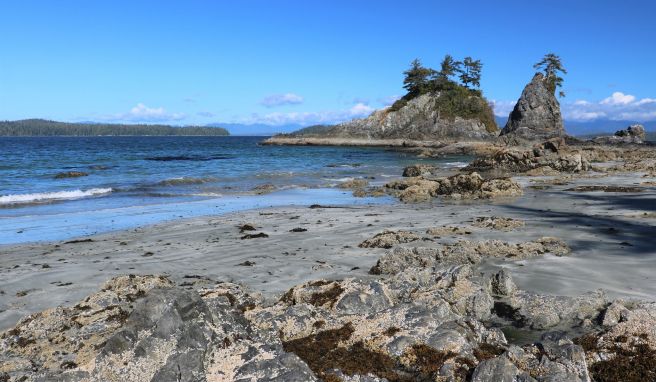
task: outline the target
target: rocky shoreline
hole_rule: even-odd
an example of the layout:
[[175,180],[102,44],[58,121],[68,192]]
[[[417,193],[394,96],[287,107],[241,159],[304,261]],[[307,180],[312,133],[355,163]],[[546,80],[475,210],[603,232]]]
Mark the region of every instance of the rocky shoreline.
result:
[[[653,380],[656,337],[656,304],[607,299],[601,291],[575,297],[546,296],[517,289],[509,272],[502,270],[488,278],[476,277],[475,266],[483,257],[496,256],[512,262],[549,253],[564,257],[571,252],[567,245],[556,238],[542,238],[532,242],[511,244],[500,241],[480,242],[462,241],[439,248],[397,247],[386,253],[370,271],[377,279],[316,280],[292,287],[271,305],[239,285],[190,276],[187,283],[175,285],[168,277],[127,275],[113,278],[95,293],[71,307],[50,309],[24,318],[0,338],[3,380],[40,381],[404,381],[431,380],[458,381],[608,381],[631,376],[626,381]],[[542,334],[537,341],[526,344],[509,341],[513,328]],[[408,241],[393,234],[386,246]]]
[[[519,288],[511,270],[547,256],[552,259],[575,257],[581,248],[570,244],[576,236],[522,239],[532,222],[506,216],[471,216],[471,207],[453,205],[470,224],[439,225],[417,230],[418,218],[440,223],[448,219],[430,216],[436,208],[424,203],[440,200],[483,200],[525,197],[525,190],[536,198],[549,190],[530,187],[532,177],[547,189],[561,183],[564,192],[640,193],[653,187],[647,183],[622,189],[610,176],[630,172],[630,179],[655,177],[653,150],[609,147],[571,147],[558,140],[551,140],[527,149],[508,149],[476,160],[461,173],[448,177],[434,176],[429,167],[416,166],[406,169],[404,178],[388,183],[385,191],[416,207],[405,209],[412,218],[394,218],[396,229],[384,229],[359,242],[339,241],[323,253],[329,258],[345,250],[349,259],[372,252],[360,266],[352,267],[353,276],[343,269],[329,277],[305,277],[283,292],[266,295],[244,284],[200,274],[168,275],[132,274],[115,276],[94,293],[71,305],[53,308],[27,316],[0,336],[0,381],[470,381],[647,381],[656,379],[656,302],[615,298],[599,290],[577,295],[557,296]],[[239,225],[238,241],[271,240],[271,235],[258,231],[257,225]],[[89,256],[100,244],[94,238],[64,243],[66,248],[81,246],[80,255]],[[255,267],[267,253],[250,251],[250,259],[236,265],[242,268]],[[318,223],[330,216],[324,206],[314,206]],[[310,226],[287,229],[285,235],[306,235]],[[34,247],[35,253],[60,250],[60,244]],[[293,225],[312,219],[299,214],[285,218]],[[316,260],[314,270],[326,269],[332,261]],[[367,183],[352,182],[344,187],[362,189]],[[371,227],[383,214],[369,213]],[[108,245],[129,245],[115,237]],[[491,261],[496,265],[494,271],[484,271]],[[153,249],[140,256],[159,256]],[[172,253],[163,242],[158,250]],[[178,248],[189,240],[178,237]],[[475,208],[491,208],[484,201]],[[329,237],[317,232],[315,240]],[[24,246],[14,250],[24,256]],[[172,240],[163,235],[157,242]],[[654,231],[652,223],[645,232]]]

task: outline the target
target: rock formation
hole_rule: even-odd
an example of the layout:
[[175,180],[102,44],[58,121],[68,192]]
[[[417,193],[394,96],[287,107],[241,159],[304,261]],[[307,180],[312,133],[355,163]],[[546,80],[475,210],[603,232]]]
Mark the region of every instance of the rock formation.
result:
[[643,126],[639,124],[634,124],[623,130],[619,130],[612,136],[604,136],[596,137],[594,140],[595,143],[606,144],[620,144],[624,143],[629,144],[631,143],[640,144],[644,142],[646,138],[645,130]]
[[[504,262],[550,254],[561,256],[569,254],[570,248],[559,239],[546,237],[522,243],[461,241],[436,247],[395,247],[389,250],[371,270],[372,276],[337,280],[314,280],[291,288],[276,301],[268,301],[236,284],[197,279],[177,285],[164,276],[121,276],[108,281],[100,290],[73,306],[53,308],[24,318],[13,328],[0,335],[0,381],[206,382],[219,381],[256,382],[357,381],[527,381],[653,381],[656,373],[656,303],[609,301],[600,291],[572,297],[541,295],[519,289],[506,268],[485,277],[473,267],[483,259],[490,256]],[[502,331],[502,327],[521,329],[535,338],[534,343],[512,343]]]
[[411,203],[424,202],[438,196],[455,199],[489,199],[499,197],[507,197],[518,196],[523,194],[522,188],[517,182],[510,178],[501,178],[485,179],[475,172],[468,174],[460,174],[449,177],[436,179],[426,179],[422,177],[418,177],[406,178],[388,183],[384,186],[406,203]]
[[514,173],[524,173],[528,172],[532,175],[547,175],[559,172],[578,172],[590,170],[591,166],[585,155],[579,150],[568,147],[562,138],[552,138],[552,139],[539,144],[534,145],[532,149],[526,150],[518,148],[506,148],[498,151],[492,155],[479,158],[470,163],[467,167],[463,168],[464,171],[491,171],[495,170],[503,172]]
[[548,88],[545,77],[542,73],[536,73],[531,82],[527,84],[509,117],[508,122],[501,132],[501,136],[514,136],[530,140],[537,139],[543,139],[552,137],[565,135],[559,103],[553,91]]
[[[498,136],[497,128],[491,116],[485,123],[479,119],[475,118],[448,117],[440,115],[438,104],[440,95],[439,94],[424,94],[409,101],[401,108],[393,111],[388,108],[375,111],[368,117],[354,120],[316,131],[312,129],[312,134],[291,134],[300,137],[311,136],[332,138],[375,139],[434,140],[485,140]],[[482,97],[471,95],[470,99],[471,107],[477,109],[477,113],[493,112]]]

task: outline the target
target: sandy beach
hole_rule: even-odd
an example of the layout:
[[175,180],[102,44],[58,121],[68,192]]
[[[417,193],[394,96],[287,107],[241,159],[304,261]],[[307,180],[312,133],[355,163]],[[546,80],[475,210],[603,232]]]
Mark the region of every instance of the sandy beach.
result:
[[[0,329],[11,328],[22,316],[56,306],[72,304],[94,291],[105,281],[117,275],[132,274],[163,274],[180,284],[207,278],[208,285],[221,280],[237,283],[272,300],[294,285],[322,278],[338,280],[345,277],[376,278],[367,272],[387,250],[380,248],[358,248],[359,243],[385,230],[406,230],[420,235],[422,240],[411,245],[429,247],[464,239],[478,241],[495,239],[510,242],[523,242],[546,236],[562,239],[572,248],[571,256],[557,257],[552,255],[514,262],[487,260],[476,271],[491,273],[502,267],[510,268],[519,289],[547,294],[573,296],[600,288],[613,297],[653,300],[656,296],[656,249],[653,245],[656,234],[656,187],[640,184],[650,180],[633,174],[603,175],[592,173],[567,180],[553,182],[554,177],[516,177],[526,190],[522,197],[489,201],[457,201],[436,199],[433,203],[342,206],[299,206],[258,209],[223,215],[192,218],[128,230],[61,241],[0,247]],[[471,226],[476,217],[506,217],[524,221],[524,226],[508,231]],[[642,192],[578,192],[564,190],[585,185],[622,185],[642,187]],[[465,233],[436,236],[426,233],[429,228],[442,226],[462,227]],[[242,230],[245,224],[254,226],[254,231]],[[266,237],[244,238],[264,232]]]

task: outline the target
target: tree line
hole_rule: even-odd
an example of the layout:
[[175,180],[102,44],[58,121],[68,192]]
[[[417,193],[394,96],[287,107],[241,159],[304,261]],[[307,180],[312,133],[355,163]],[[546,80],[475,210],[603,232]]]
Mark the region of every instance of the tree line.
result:
[[405,98],[410,99],[425,93],[444,90],[458,85],[467,88],[479,88],[480,84],[482,68],[482,64],[480,60],[476,60],[471,57],[466,57],[461,61],[456,61],[451,55],[447,54],[442,61],[440,67],[439,71],[422,65],[420,60],[416,59],[411,62],[409,69],[404,72],[403,88],[408,92]]
[[69,123],[38,119],[27,119],[29,120],[9,121],[0,121],[0,136],[225,136],[230,134],[226,129],[216,127],[188,126],[180,127],[165,125],[125,124]]
[[[441,62],[439,71],[422,65],[420,60],[416,59],[412,61],[408,70],[404,71],[403,87],[407,92],[405,99],[410,99],[429,92],[441,91],[459,85],[474,91],[477,95],[481,95],[480,88],[481,75],[483,65],[481,61],[468,56],[461,61],[456,60],[448,53]],[[560,57],[553,53],[547,53],[533,68],[543,71],[548,88],[555,93],[556,89],[562,87],[563,78],[559,75],[568,73],[563,66]],[[560,91],[559,96],[564,97],[564,92]]]

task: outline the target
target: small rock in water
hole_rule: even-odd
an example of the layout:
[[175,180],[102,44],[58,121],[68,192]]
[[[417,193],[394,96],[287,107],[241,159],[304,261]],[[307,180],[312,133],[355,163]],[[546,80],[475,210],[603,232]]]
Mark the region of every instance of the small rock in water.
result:
[[73,178],[80,177],[88,176],[89,174],[84,172],[76,171],[67,171],[69,172],[64,172],[56,174],[54,178],[57,179]]

